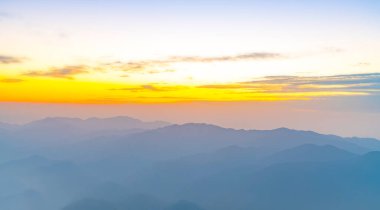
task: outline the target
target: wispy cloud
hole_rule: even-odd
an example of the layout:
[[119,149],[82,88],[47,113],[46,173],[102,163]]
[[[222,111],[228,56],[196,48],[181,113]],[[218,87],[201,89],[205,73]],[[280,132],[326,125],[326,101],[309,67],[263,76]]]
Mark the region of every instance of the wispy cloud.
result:
[[0,22],[2,20],[10,17],[10,14],[5,12],[0,11]]
[[184,87],[174,86],[161,86],[150,84],[144,84],[146,85],[133,86],[129,87],[115,88],[110,89],[110,90],[115,91],[121,91],[138,92],[160,92],[173,91],[178,90],[183,88]]
[[340,53],[345,52],[345,50],[341,48],[335,47],[326,47],[325,50],[326,52],[333,53]]
[[359,67],[366,67],[371,65],[371,63],[367,62],[360,62],[355,64],[352,66]]
[[168,66],[171,63],[164,60],[141,60],[143,61],[139,61],[123,62],[119,61],[105,64],[104,67],[106,68],[110,68],[123,71],[129,73],[147,73],[152,72],[154,73],[164,71],[167,69],[162,70],[158,70]]
[[24,76],[35,77],[52,77],[56,78],[73,79],[76,75],[88,73],[89,72],[87,67],[82,65],[77,65],[79,66],[67,66],[59,68],[53,68],[48,71],[33,71],[27,72],[23,74]]
[[167,61],[174,62],[221,62],[231,61],[252,60],[258,60],[271,59],[275,59],[284,58],[285,56],[281,54],[277,53],[256,52],[252,52],[254,53],[249,53],[236,55],[228,56],[205,57],[193,56],[187,56],[170,57]]
[[4,55],[0,55],[0,64],[11,64],[20,63],[24,61],[24,59],[19,57],[9,56]]
[[280,59],[286,58],[286,56],[282,54],[278,53],[256,52],[248,53],[235,55],[203,57],[199,56],[175,56],[169,57],[165,59],[147,60],[134,61],[128,62],[124,62],[120,61],[104,64],[105,67],[108,67],[121,70],[125,72],[131,72],[135,73],[137,72],[142,73],[146,73],[150,74],[166,72],[173,72],[174,70],[167,68],[171,65],[177,63],[201,63],[224,62],[247,61],[261,60]]
[[[126,62],[120,61],[100,63],[93,65],[84,64],[76,65],[72,65],[61,67],[54,67],[48,70],[29,71],[23,74],[23,76],[38,77],[53,77],[58,78],[73,79],[75,75],[89,73],[95,71],[101,72],[114,71],[120,71],[123,73],[120,77],[127,77],[134,73],[143,74],[152,74],[171,73],[177,71],[170,66],[176,63],[201,63],[224,62],[246,61],[253,60],[264,60],[285,58],[285,55],[277,53],[255,52],[254,53],[250,53],[227,56],[201,57],[199,56],[174,56],[163,59],[138,60]],[[4,63],[19,62],[22,61],[17,58],[4,56],[0,56],[0,62]]]
[[359,86],[376,84],[380,84],[380,73],[369,73],[365,74],[350,74],[344,75],[322,76],[301,77],[299,76],[273,76],[265,77],[264,80],[247,82],[253,84],[263,82],[267,83],[276,84],[285,82],[286,84],[290,84],[295,86],[304,85],[355,85]]
[[178,86],[166,84],[147,84],[108,89],[111,91],[123,91],[116,94],[118,96],[123,95],[131,99],[146,101],[233,101],[281,100],[303,100],[324,97],[349,96],[380,95],[380,73],[372,73],[370,74],[357,74],[345,75],[323,76],[312,76],[308,77],[296,76],[270,76],[256,79],[251,81],[222,84],[211,84],[196,86]]
[[25,80],[14,78],[3,78],[5,79],[0,79],[0,82],[3,83],[18,83],[26,81]]
[[307,94],[317,93],[329,93],[339,95],[361,95],[379,93],[380,95],[380,73],[369,73],[367,74],[335,75],[336,76],[312,76],[308,77],[294,76],[270,76],[251,81],[231,84],[216,84],[199,86],[199,88],[233,90],[238,90],[247,92],[262,93],[273,93],[284,94],[288,93]]

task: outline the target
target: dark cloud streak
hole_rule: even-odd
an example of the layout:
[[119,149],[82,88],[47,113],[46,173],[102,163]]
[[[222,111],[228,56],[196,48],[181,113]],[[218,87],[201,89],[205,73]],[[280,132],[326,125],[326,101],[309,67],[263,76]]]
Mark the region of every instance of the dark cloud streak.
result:
[[169,58],[168,61],[172,63],[179,62],[199,62],[203,63],[214,62],[224,62],[233,61],[252,60],[256,60],[273,59],[277,59],[284,58],[285,56],[281,54],[277,53],[273,53],[255,52],[257,53],[252,53],[242,54],[231,56],[227,56],[207,57],[201,57],[197,56],[191,57],[182,56],[174,57]]
[[18,83],[26,81],[25,80],[13,78],[7,78],[3,79],[0,79],[0,82],[3,83]]
[[78,66],[67,66],[60,68],[52,68],[51,70],[47,71],[31,71],[23,74],[24,76],[35,77],[52,77],[56,78],[73,79],[74,77],[75,76],[81,74],[88,73],[87,67],[85,66],[80,65]]
[[270,76],[251,81],[233,84],[219,84],[199,86],[199,88],[222,89],[235,89],[250,90],[254,92],[278,93],[295,92],[305,92],[328,91],[338,91],[356,93],[362,93],[373,94],[380,93],[380,73],[369,73],[365,74],[338,75],[330,76],[311,76],[307,77],[297,76]]
[[119,69],[125,72],[130,72],[134,73],[138,72],[151,74],[161,72],[170,72],[174,71],[166,69],[172,64],[179,63],[201,63],[224,62],[249,61],[259,60],[263,60],[282,59],[287,57],[282,54],[277,53],[255,52],[252,53],[248,53],[229,56],[216,56],[212,57],[190,56],[175,56],[169,57],[165,59],[149,60],[134,61],[128,62],[123,62],[119,61],[105,64],[104,66],[110,68]]
[[0,64],[14,64],[23,62],[24,59],[17,57],[10,56],[0,55]]
[[114,91],[122,91],[139,92],[143,92],[147,91],[152,92],[161,92],[174,91],[179,89],[181,87],[175,86],[157,86],[150,84],[145,84],[147,85],[143,85],[131,87],[115,88],[109,90]]

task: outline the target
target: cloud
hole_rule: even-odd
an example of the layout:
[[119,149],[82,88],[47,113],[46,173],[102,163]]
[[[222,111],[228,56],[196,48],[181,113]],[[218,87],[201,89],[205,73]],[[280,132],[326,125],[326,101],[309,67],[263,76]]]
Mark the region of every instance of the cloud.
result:
[[5,12],[0,11],[0,22],[2,20],[10,17],[10,14]]
[[331,53],[340,53],[345,52],[345,50],[341,48],[335,47],[327,47],[325,48],[326,52]]
[[139,92],[162,92],[179,90],[180,89],[184,87],[174,86],[158,86],[150,84],[145,84],[147,85],[142,85],[130,87],[114,88],[109,90],[116,91],[122,91]]
[[380,73],[367,73],[365,74],[351,74],[343,75],[321,76],[308,76],[310,77],[304,76],[270,76],[247,82],[243,82],[246,84],[255,84],[259,83],[274,84],[284,83],[298,85],[314,84],[325,85],[340,85],[355,84],[359,84],[380,83]]
[[203,57],[195,56],[191,57],[182,56],[172,57],[168,59],[168,61],[173,62],[200,62],[204,63],[213,62],[223,62],[232,61],[253,60],[275,59],[284,58],[285,56],[278,53],[253,52],[255,53],[249,53],[230,56],[225,56],[207,57]]
[[211,84],[195,86],[179,86],[164,84],[145,84],[108,89],[111,91],[125,91],[127,96],[136,100],[153,101],[161,100],[166,101],[202,101],[206,100],[213,101],[246,101],[269,100],[305,100],[317,98],[344,96],[380,96],[380,73],[370,73],[366,74],[356,74],[344,75],[322,76],[269,76],[249,81],[221,84]]
[[151,74],[167,73],[175,72],[177,70],[171,69],[165,69],[163,70],[151,70],[146,72],[146,73]]
[[337,75],[332,76],[310,77],[298,77],[293,79],[293,83],[298,84],[307,83],[323,85],[358,85],[356,86],[369,85],[375,83],[379,84],[380,82],[380,73],[369,73],[365,74],[359,74]]
[[18,83],[26,81],[25,80],[13,78],[4,78],[6,79],[1,79],[0,82],[3,83]]
[[104,67],[108,68],[117,69],[121,70],[125,72],[154,74],[156,73],[171,72],[175,71],[167,68],[171,65],[177,63],[201,63],[224,62],[247,61],[259,60],[280,59],[287,57],[285,55],[277,53],[257,52],[252,53],[248,53],[235,55],[225,56],[214,56],[210,57],[192,56],[175,56],[169,57],[165,59],[149,60],[142,60],[138,61],[124,62],[118,61],[105,64],[104,63]]
[[0,55],[0,64],[10,64],[21,63],[24,59],[18,57],[8,56]]
[[120,70],[127,73],[157,73],[162,71],[161,68],[166,67],[170,64],[169,63],[163,60],[141,60],[143,61],[138,61],[124,62],[120,61],[112,62],[104,64],[101,65],[101,68],[105,69],[109,69]]
[[37,77],[52,77],[56,78],[73,79],[74,77],[75,76],[81,74],[88,73],[88,69],[87,67],[82,65],[77,65],[79,66],[67,66],[59,68],[53,68],[48,71],[31,71],[23,74],[24,76]]
[[371,63],[367,62],[358,62],[360,63],[356,63],[356,64],[352,66],[359,67],[366,67],[371,65]]
[[[238,54],[239,55],[225,56],[204,57],[196,56],[173,56],[165,59],[133,61],[127,62],[118,61],[105,63],[99,63],[95,65],[73,65],[61,67],[54,67],[47,71],[30,71],[23,74],[24,76],[37,77],[53,77],[58,78],[73,79],[75,75],[83,74],[90,72],[88,70],[101,72],[110,71],[120,71],[124,73],[120,77],[128,77],[130,73],[149,74],[171,73],[177,71],[169,66],[173,64],[178,63],[200,63],[223,62],[243,61],[252,60],[259,60],[276,59],[285,58],[284,55],[277,53],[253,52],[254,53]],[[4,56],[0,56],[0,62],[7,63],[22,61],[18,58]]]
[[353,95],[380,94],[380,73],[369,73],[367,74],[355,74],[345,75],[323,76],[311,76],[307,77],[297,76],[269,76],[251,81],[231,84],[215,84],[199,86],[197,87],[200,88],[232,90],[249,91],[259,93],[313,93],[322,92],[326,93],[330,92],[331,94],[335,93],[343,95]]

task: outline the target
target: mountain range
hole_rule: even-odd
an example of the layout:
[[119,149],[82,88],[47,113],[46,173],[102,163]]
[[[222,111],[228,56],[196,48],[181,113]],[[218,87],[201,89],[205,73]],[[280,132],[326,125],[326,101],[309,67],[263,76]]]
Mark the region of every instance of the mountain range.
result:
[[21,125],[0,124],[0,209],[9,210],[194,210],[249,210],[254,209],[267,210],[288,209],[297,210],[376,209],[380,202],[380,171],[377,167],[380,163],[380,143],[377,139],[326,135],[310,131],[301,131],[284,128],[269,130],[241,130],[226,128],[208,124],[190,123],[179,125],[160,121],[146,122],[127,117],[116,117],[103,119],[48,118]]

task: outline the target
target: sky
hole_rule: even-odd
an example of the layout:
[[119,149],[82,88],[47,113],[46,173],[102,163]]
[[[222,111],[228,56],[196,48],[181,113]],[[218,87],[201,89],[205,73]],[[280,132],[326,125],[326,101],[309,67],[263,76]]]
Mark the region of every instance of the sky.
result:
[[25,122],[47,116],[89,117],[94,116],[128,115],[146,119],[162,119],[177,122],[208,122],[230,127],[268,129],[278,127],[287,127],[312,130],[349,136],[354,135],[380,137],[380,131],[376,131],[375,125],[380,123],[380,37],[380,2],[373,0],[334,0],[306,1],[284,0],[252,1],[242,0],[229,1],[219,0],[190,1],[170,0],[164,1],[142,0],[138,1],[104,0],[29,1],[15,0],[0,0],[0,121],[16,123]]

